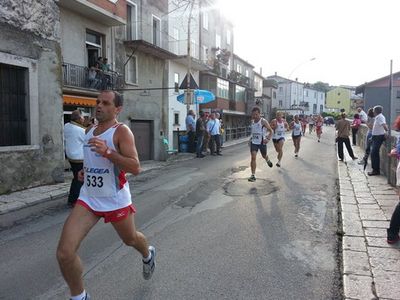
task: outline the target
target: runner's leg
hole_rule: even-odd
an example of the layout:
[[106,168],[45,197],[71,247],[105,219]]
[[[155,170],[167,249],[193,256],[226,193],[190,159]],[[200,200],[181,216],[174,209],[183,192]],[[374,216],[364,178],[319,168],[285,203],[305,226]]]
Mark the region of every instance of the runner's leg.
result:
[[137,231],[135,226],[134,219],[134,214],[130,213],[126,218],[117,222],[111,222],[114,228],[120,237],[123,242],[128,246],[134,247],[137,251],[141,253],[144,258],[149,257],[148,243],[145,237],[141,232]]
[[255,175],[256,167],[256,163],[257,151],[251,151],[251,169],[252,175]]
[[84,207],[80,205],[75,205],[71,213],[65,222],[57,249],[57,259],[63,276],[69,287],[72,296],[81,294],[84,289],[82,275],[82,271],[83,269],[82,264],[77,252],[81,242],[94,225],[98,222],[99,218],[89,211]]

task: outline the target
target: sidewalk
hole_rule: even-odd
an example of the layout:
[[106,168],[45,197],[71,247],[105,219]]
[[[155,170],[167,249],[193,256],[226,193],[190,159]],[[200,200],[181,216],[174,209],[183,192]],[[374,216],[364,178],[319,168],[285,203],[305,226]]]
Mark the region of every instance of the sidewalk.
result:
[[[338,162],[338,167],[340,191],[340,200],[343,229],[343,241],[342,245],[343,255],[343,282],[345,299],[400,299],[400,244],[390,246],[386,241],[386,230],[389,226],[391,215],[398,202],[397,190],[387,183],[387,178],[383,176],[368,176],[366,172],[370,170],[370,162],[365,173],[362,166],[358,165],[356,161],[352,161],[345,150],[347,155],[345,159],[346,163]],[[363,157],[363,150],[359,147],[353,147],[356,156]]]
[[[41,186],[28,189],[4,195],[0,195],[0,230],[5,227],[10,227],[15,223],[32,215],[37,214],[46,209],[53,208],[64,205],[66,205],[66,199],[68,195],[72,174],[71,172],[65,172],[65,182],[63,183]],[[141,163],[142,173],[159,168],[180,161],[189,160],[195,158],[195,154],[189,153],[179,153],[175,155],[171,155],[167,161],[146,161]],[[241,139],[229,141],[224,143],[224,148],[246,142],[250,139],[247,137]]]

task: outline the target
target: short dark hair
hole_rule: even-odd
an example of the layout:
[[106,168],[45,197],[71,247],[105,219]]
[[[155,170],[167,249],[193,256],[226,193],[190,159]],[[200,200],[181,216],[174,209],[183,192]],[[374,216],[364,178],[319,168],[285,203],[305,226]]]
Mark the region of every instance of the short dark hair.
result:
[[104,93],[102,92],[113,93],[114,95],[114,103],[116,107],[120,107],[123,106],[123,95],[120,93],[116,91],[112,90],[103,90],[100,92]]
[[204,116],[204,112],[202,111],[199,112],[200,117],[203,117]]
[[252,112],[252,113],[255,112],[261,113],[260,108],[258,107],[253,107]]

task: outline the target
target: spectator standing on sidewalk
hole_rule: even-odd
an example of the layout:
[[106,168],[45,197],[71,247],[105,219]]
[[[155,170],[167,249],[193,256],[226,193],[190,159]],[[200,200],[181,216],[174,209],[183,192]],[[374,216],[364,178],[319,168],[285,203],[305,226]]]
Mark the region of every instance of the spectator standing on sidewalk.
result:
[[360,117],[361,122],[363,123],[367,123],[368,119],[368,114],[361,108],[363,107],[359,107],[357,110],[358,113]]
[[196,122],[196,136],[197,140],[196,151],[196,157],[199,158],[203,158],[205,155],[202,154],[203,144],[205,134],[206,130],[205,123],[204,117],[205,119],[205,115],[203,111],[200,111],[199,113],[199,117]]
[[64,124],[64,138],[65,152],[73,173],[73,177],[70,188],[69,192],[68,201],[68,206],[74,206],[79,196],[80,190],[83,184],[84,183],[78,180],[78,172],[83,169],[83,157],[84,159],[83,148],[85,135],[84,118],[79,110],[74,110],[71,115],[71,122]]
[[210,149],[211,155],[222,155],[220,152],[220,123],[218,119],[216,117],[215,113],[211,113],[211,117],[207,124],[207,132],[209,133],[210,137]]
[[[400,227],[400,203],[399,201],[391,217],[390,226],[387,230],[387,243],[392,244],[397,243],[400,239],[399,235]],[[398,163],[396,173],[396,185],[398,188],[398,196],[400,202],[400,135],[399,137],[396,146],[389,154],[390,157],[394,157],[398,159]],[[400,131],[400,117],[399,115],[394,123],[394,128],[396,131]]]
[[354,113],[353,120],[351,125],[352,133],[352,142],[353,146],[356,146],[356,139],[359,128],[361,124],[361,122],[360,115],[356,113],[355,115]]
[[363,165],[367,165],[369,154],[370,156],[370,152],[372,140],[372,130],[374,122],[374,117],[373,108],[369,108],[367,113],[368,119],[366,123],[368,129],[366,137],[365,146],[365,153],[363,158],[358,163],[358,164]]
[[372,171],[367,173],[370,176],[380,175],[380,148],[382,144],[386,138],[387,130],[388,132],[388,127],[386,123],[386,120],[382,113],[384,107],[378,105],[373,108],[375,118],[372,130],[371,160]]
[[350,156],[353,160],[358,159],[354,155],[350,142],[350,125],[349,121],[346,120],[346,114],[342,111],[341,118],[336,124],[337,136],[338,152],[339,160],[344,162],[343,144],[344,143],[348,152]]
[[186,129],[188,137],[188,152],[193,153],[195,152],[195,133],[196,127],[195,118],[195,114],[193,110],[189,110],[188,113],[188,114],[185,120],[186,125]]

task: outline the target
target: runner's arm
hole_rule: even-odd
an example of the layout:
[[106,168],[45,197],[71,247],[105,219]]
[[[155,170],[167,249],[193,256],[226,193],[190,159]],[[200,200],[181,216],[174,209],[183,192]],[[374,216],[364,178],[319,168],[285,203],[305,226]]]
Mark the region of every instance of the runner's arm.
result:
[[135,142],[134,136],[130,129],[126,125],[119,126],[116,132],[116,138],[119,152],[114,151],[110,154],[105,156],[120,168],[125,171],[134,175],[138,175],[140,172],[140,164],[136,147]]
[[267,140],[270,140],[272,138],[273,132],[273,131],[268,121],[264,119],[263,118],[262,124],[264,127],[268,132],[269,133],[267,137],[266,136]]

